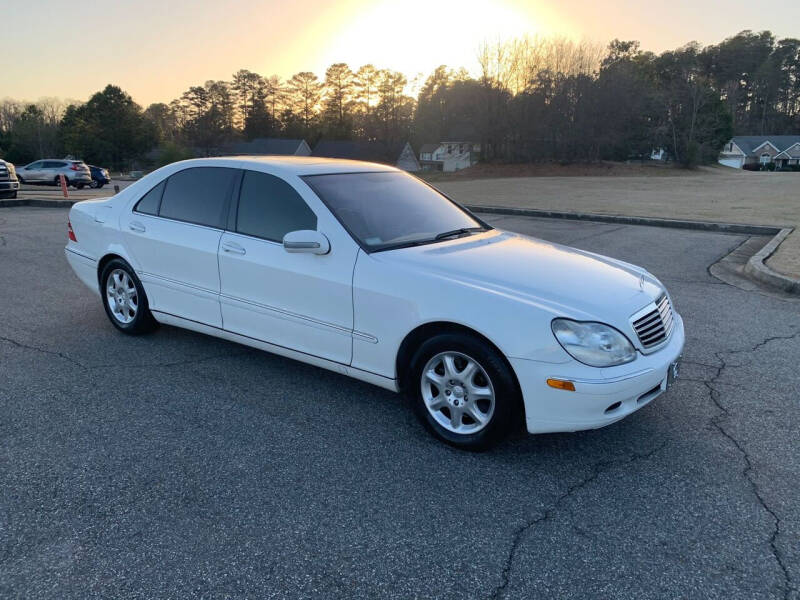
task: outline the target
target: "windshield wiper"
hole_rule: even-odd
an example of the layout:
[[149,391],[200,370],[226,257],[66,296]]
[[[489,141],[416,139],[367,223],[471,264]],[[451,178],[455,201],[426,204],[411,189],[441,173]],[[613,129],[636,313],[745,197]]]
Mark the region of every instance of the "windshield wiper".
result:
[[470,233],[474,231],[480,231],[484,229],[483,227],[473,227],[469,228],[462,228],[456,229],[438,234],[435,236],[434,240],[439,240],[454,236],[459,235]]

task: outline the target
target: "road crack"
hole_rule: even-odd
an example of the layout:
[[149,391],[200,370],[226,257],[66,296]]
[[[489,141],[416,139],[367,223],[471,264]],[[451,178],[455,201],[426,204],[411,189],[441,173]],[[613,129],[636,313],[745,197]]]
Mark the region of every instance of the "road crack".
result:
[[58,357],[85,370],[89,368],[85,365],[63,353],[20,342],[11,338],[0,336],[0,341],[4,341],[16,347],[24,349],[31,350],[45,354]]
[[171,367],[192,364],[199,364],[205,362],[219,359],[245,356],[249,354],[248,352],[242,352],[228,353],[160,363],[144,363],[140,364],[132,363],[128,363],[121,365],[117,363],[113,364],[87,365],[76,360],[64,353],[24,343],[8,337],[0,336],[0,341],[4,341],[16,347],[58,357],[82,369],[87,371],[111,368],[118,368],[122,366],[126,369]]
[[511,571],[516,554],[525,536],[539,524],[549,520],[565,501],[579,491],[595,481],[604,473],[614,468],[626,465],[649,458],[666,447],[667,443],[665,442],[653,449],[641,454],[635,453],[626,460],[615,460],[601,461],[592,465],[590,473],[584,478],[568,487],[564,492],[557,497],[553,503],[535,518],[527,521],[515,530],[511,539],[511,544],[501,574],[502,580],[489,597],[493,600],[498,600],[503,597],[510,582]]
[[773,522],[773,527],[769,540],[769,544],[771,552],[782,573],[784,582],[783,587],[784,599],[789,600],[791,594],[797,590],[793,583],[789,570],[778,547],[777,542],[781,532],[781,519],[767,502],[755,477],[755,468],[748,452],[744,445],[728,430],[724,427],[723,421],[732,414],[721,401],[719,391],[714,386],[727,368],[734,368],[741,365],[729,364],[724,355],[748,354],[756,351],[774,341],[797,339],[800,335],[800,331],[790,335],[780,335],[768,337],[747,349],[714,352],[720,364],[713,367],[716,371],[711,378],[700,381],[708,390],[709,396],[719,412],[710,422],[713,427],[719,431],[722,436],[729,440],[736,449],[742,456],[744,463],[742,475],[748,482],[756,499],[764,510],[771,518]]

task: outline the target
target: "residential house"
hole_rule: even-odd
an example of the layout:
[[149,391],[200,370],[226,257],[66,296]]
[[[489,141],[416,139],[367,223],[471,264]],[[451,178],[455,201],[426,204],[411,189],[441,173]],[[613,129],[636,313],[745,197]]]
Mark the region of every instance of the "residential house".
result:
[[388,145],[378,141],[370,141],[320,140],[314,148],[311,156],[348,159],[389,164],[410,172],[420,171],[420,164],[409,142]]
[[777,169],[800,164],[800,135],[777,135],[775,136],[736,136],[726,143],[718,158],[718,162],[723,165],[735,168],[742,168],[757,169],[761,165],[773,163]]
[[478,162],[480,150],[480,143],[469,141],[442,141],[444,142],[424,144],[420,151],[420,164],[423,170],[451,172],[470,167]]

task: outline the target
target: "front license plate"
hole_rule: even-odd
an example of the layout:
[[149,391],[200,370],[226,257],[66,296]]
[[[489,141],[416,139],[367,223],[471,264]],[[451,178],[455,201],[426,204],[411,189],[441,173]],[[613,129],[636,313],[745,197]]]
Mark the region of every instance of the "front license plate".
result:
[[667,387],[671,386],[678,377],[679,375],[680,356],[677,360],[670,364],[668,368],[667,375]]

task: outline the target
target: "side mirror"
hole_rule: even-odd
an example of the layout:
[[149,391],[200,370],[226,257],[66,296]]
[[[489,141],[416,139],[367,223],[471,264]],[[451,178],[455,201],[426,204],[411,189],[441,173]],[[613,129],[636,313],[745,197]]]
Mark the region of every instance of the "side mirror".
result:
[[327,254],[330,250],[330,243],[327,237],[320,232],[313,230],[298,230],[286,234],[283,239],[283,245],[286,252],[293,253],[309,253],[321,255]]

